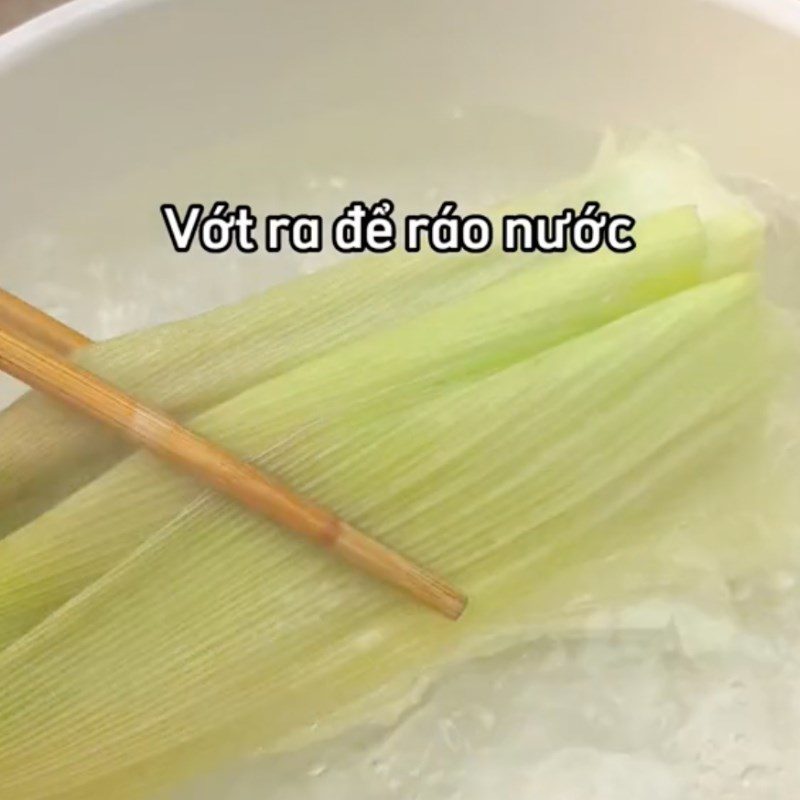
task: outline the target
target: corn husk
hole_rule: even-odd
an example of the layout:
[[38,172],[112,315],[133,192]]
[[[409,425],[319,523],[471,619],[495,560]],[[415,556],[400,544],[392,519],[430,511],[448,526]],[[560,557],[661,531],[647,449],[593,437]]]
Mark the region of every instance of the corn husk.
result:
[[[127,456],[110,467],[105,444],[82,458],[80,487],[54,504],[33,476],[42,453],[31,459],[24,489],[44,511],[0,542],[0,798],[140,798],[256,746],[273,751],[300,746],[371,717],[399,697],[416,678],[534,632],[554,612],[569,581],[590,581],[596,604],[615,592],[616,576],[587,568],[600,556],[645,546],[660,530],[630,508],[655,509],[658,497],[676,498],[701,475],[718,470],[727,448],[757,431],[783,361],[747,248],[760,237],[760,222],[739,206],[704,212],[680,203],[640,224],[634,254],[567,255],[530,269],[489,268],[481,277],[402,315],[369,317],[353,336],[338,338],[334,308],[303,326],[300,288],[295,311],[276,327],[297,332],[285,361],[200,397],[202,354],[196,355],[197,385],[174,380],[191,427],[231,447],[378,538],[451,579],[471,596],[464,620],[451,624],[224,499],[207,493],[145,454]],[[139,385],[161,386],[142,348],[148,336],[201,341],[205,323],[194,321],[117,342],[119,363],[143,364]],[[382,284],[387,308],[405,296],[397,273]],[[229,325],[243,344],[250,318],[230,309]],[[88,429],[62,439],[60,424],[53,429],[64,459]],[[26,401],[13,412],[37,418],[52,412]],[[735,552],[728,569],[744,569],[754,553]]]
[[[355,259],[288,284],[234,306],[218,309],[196,318],[135,333],[88,347],[75,355],[76,362],[139,397],[185,420],[254,386],[371,333],[387,329],[470,294],[521,269],[530,269],[543,259],[530,255],[511,256],[496,248],[485,255],[441,257],[426,251],[415,256],[402,253]],[[556,213],[569,206],[580,208],[587,198],[598,200],[609,210],[634,215],[641,220],[674,207],[692,205],[705,226],[705,273],[711,277],[751,266],[761,247],[762,223],[750,204],[721,187],[697,154],[656,136],[629,152],[617,154],[610,139],[588,173],[529,199],[502,206],[490,213],[496,224],[504,212]],[[40,395],[31,392],[0,415],[0,538],[26,523],[124,458],[130,452],[118,438]]]

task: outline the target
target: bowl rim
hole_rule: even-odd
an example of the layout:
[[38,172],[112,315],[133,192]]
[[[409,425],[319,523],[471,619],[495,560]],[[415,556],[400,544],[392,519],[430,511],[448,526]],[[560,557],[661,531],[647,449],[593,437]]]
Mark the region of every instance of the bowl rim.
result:
[[[133,12],[148,6],[168,2],[172,0],[68,0],[62,4],[40,14],[5,32],[0,35],[0,76],[17,64],[33,57],[53,43],[99,25],[111,17]],[[776,29],[789,33],[800,38],[800,2],[796,0],[695,0],[699,3],[710,3],[750,17]]]
[[[0,72],[21,60],[34,55],[53,42],[100,23],[109,17],[133,11],[169,0],[70,0],[65,3],[39,15],[0,35]],[[800,4],[795,0],[697,0],[697,2],[709,2],[751,17],[776,28],[800,37]]]
[[68,1],[36,16],[5,32],[0,35],[0,74],[17,63],[37,54],[52,43],[101,23],[110,17],[130,12],[165,0],[68,0]]
[[725,6],[757,19],[779,29],[800,37],[800,4],[795,0],[712,0],[715,4]]

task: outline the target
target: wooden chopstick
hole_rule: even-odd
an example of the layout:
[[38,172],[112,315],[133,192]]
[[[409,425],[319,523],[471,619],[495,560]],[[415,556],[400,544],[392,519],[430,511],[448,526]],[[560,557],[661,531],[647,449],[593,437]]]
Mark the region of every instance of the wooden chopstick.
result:
[[[131,440],[183,469],[211,486],[280,524],[330,549],[345,560],[372,575],[403,590],[451,619],[457,619],[466,607],[466,597],[440,578],[361,532],[329,511],[312,504],[220,447],[183,427],[164,413],[148,407],[91,373],[75,365],[60,354],[89,340],[56,322],[39,310],[27,311],[25,303],[4,292],[0,296],[0,369],[42,392],[118,430]],[[22,319],[22,335],[18,335],[7,324]]]
[[92,343],[89,338],[15,296],[0,288],[0,326],[41,344],[59,354],[68,355],[77,349]]

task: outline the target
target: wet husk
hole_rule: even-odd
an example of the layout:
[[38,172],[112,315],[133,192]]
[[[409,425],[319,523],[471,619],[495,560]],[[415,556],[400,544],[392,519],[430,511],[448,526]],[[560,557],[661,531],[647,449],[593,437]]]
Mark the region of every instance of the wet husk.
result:
[[[717,470],[726,448],[757,433],[785,354],[753,269],[760,233],[758,217],[715,186],[713,203],[671,191],[646,201],[623,178],[643,166],[637,153],[553,193],[558,198],[589,187],[598,197],[643,208],[634,254],[566,255],[529,265],[500,258],[470,259],[357,262],[229,309],[92,348],[83,359],[189,419],[190,426],[246,456],[371,534],[453,580],[471,596],[464,620],[450,623],[182,477],[143,453],[124,456],[82,424],[29,397],[0,418],[0,431],[15,445],[1,455],[0,473],[15,477],[0,506],[11,532],[0,544],[0,798],[122,798],[142,796],[256,745],[273,750],[297,746],[368,718],[408,681],[532,631],[555,609],[559,576],[591,581],[580,565],[659,535],[627,513]],[[59,471],[74,461],[80,477],[51,491],[42,474],[46,447],[26,453],[20,443],[41,421]],[[687,157],[659,154],[665,176]],[[597,598],[614,594],[607,576],[597,575]],[[754,551],[729,560],[734,572],[754,558]]]

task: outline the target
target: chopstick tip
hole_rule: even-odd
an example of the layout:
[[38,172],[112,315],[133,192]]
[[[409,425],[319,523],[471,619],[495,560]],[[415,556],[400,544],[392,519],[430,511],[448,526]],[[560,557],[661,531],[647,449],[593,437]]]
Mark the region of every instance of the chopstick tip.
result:
[[453,621],[459,620],[467,608],[468,599],[463,593],[436,575],[350,525],[342,521],[334,546],[343,558],[374,576],[407,592],[421,602]]
[[452,621],[458,621],[463,615],[469,604],[469,600],[468,596],[453,588],[451,596],[442,606],[441,610],[444,615]]

